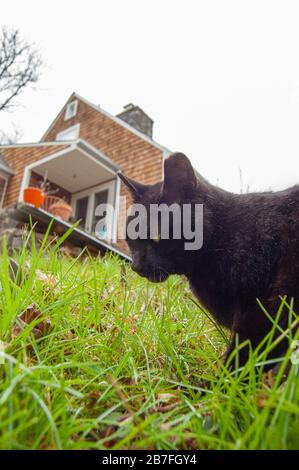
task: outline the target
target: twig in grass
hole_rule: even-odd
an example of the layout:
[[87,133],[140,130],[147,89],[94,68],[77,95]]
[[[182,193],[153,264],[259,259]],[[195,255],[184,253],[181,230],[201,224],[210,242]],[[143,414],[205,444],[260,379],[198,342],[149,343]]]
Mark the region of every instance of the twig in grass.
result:
[[108,384],[109,382],[115,390],[119,398],[122,402],[124,407],[132,419],[133,422],[136,423],[138,422],[138,419],[135,413],[130,406],[126,397],[119,384],[117,379],[112,376],[109,376],[107,380]]

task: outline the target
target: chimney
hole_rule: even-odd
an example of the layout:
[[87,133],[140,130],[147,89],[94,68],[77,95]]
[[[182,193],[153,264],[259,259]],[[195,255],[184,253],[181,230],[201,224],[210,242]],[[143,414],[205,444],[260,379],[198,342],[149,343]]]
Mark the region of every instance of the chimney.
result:
[[123,111],[116,116],[121,119],[139,131],[151,138],[152,138],[154,121],[138,106],[130,103],[125,106]]

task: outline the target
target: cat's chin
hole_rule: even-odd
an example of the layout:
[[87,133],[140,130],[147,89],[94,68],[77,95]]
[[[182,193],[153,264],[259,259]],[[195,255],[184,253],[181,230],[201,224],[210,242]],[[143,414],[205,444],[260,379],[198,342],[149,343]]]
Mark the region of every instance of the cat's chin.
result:
[[170,275],[163,271],[154,271],[156,272],[149,273],[145,273],[141,274],[141,276],[147,278],[150,282],[157,283],[164,282],[169,276]]

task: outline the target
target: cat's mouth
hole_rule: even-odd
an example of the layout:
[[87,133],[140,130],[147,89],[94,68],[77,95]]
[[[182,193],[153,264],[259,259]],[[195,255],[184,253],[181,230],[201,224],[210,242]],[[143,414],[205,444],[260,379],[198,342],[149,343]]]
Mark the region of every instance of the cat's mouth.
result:
[[150,281],[155,283],[164,282],[169,276],[169,274],[164,270],[160,268],[157,268],[151,271],[139,271],[135,270],[139,275],[146,278]]
[[160,270],[158,271],[154,271],[153,273],[149,273],[151,274],[145,276],[149,281],[158,283],[159,282],[164,282],[169,276],[169,274],[164,271]]

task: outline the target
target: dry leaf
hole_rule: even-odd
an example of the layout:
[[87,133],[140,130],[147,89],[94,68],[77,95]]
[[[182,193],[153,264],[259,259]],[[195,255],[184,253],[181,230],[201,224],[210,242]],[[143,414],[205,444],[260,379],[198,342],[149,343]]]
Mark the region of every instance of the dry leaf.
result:
[[40,270],[36,270],[35,273],[35,281],[37,281],[41,282],[44,288],[46,293],[53,293],[54,295],[58,295],[61,293],[61,289],[62,287],[58,280],[56,276],[52,274],[48,274]]
[[35,339],[40,339],[41,337],[49,332],[51,326],[51,322],[47,319],[43,319],[42,314],[39,308],[35,304],[31,304],[17,317],[12,329],[12,339],[16,338],[28,325],[38,319],[40,320],[35,326],[32,330],[33,336],[34,334]]
[[36,270],[35,274],[36,276],[36,280],[41,281],[47,284],[51,287],[55,287],[56,286],[58,282],[56,277],[52,274],[47,274],[40,270]]
[[272,369],[268,371],[263,373],[262,380],[263,384],[268,387],[271,388],[273,388],[274,382],[274,378],[273,371]]
[[86,403],[87,408],[92,409],[97,403],[102,394],[100,392],[96,391],[92,391],[88,394],[87,399],[87,405]]
[[170,430],[172,426],[172,424],[170,423],[162,423],[160,426],[160,430],[165,432]]
[[170,411],[177,407],[179,405],[180,401],[176,394],[172,393],[162,393],[157,395],[157,401],[160,403],[154,407],[151,411],[154,412],[165,412]]
[[65,245],[61,247],[60,250],[65,256],[73,258],[77,258],[80,254],[82,250],[80,247],[78,247],[67,245]]
[[267,406],[268,398],[269,400],[269,395],[268,390],[272,388],[273,388],[274,384],[275,374],[274,375],[272,368],[270,371],[264,372],[262,376],[262,380],[263,388],[257,392],[257,394],[255,398],[257,407],[259,408],[263,408]]
[[262,391],[259,391],[256,396],[256,404],[258,408],[263,408],[267,406],[268,398],[269,398],[267,393]]
[[168,402],[174,399],[175,398],[177,398],[175,394],[171,393],[162,393],[157,395],[157,400],[160,401],[164,402]]

